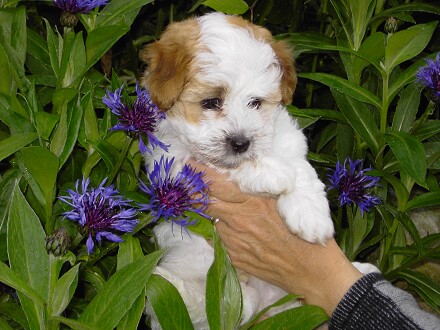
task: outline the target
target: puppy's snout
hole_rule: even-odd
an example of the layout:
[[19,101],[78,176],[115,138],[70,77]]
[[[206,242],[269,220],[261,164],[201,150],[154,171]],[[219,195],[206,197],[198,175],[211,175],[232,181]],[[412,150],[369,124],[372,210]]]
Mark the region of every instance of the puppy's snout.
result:
[[247,151],[250,145],[250,141],[248,138],[241,136],[237,136],[233,137],[228,137],[227,140],[232,148],[233,151],[237,153],[243,153]]

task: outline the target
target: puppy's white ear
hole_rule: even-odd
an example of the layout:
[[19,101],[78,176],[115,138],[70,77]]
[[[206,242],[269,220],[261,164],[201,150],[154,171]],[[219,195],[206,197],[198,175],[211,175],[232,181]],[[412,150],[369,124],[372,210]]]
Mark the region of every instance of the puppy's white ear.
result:
[[199,30],[198,25],[195,19],[190,19],[184,21],[171,24],[162,35],[160,40],[148,45],[141,51],[140,56],[148,65],[141,80],[141,84],[148,89],[153,100],[161,110],[165,111],[172,107],[175,102],[182,91],[191,69],[191,63],[195,55],[197,41],[199,34]]
[[297,82],[297,78],[295,69],[294,62],[291,51],[286,43],[282,41],[274,41],[271,45],[277,57],[283,73],[281,84],[282,102],[285,104],[291,104],[293,96],[296,86]]

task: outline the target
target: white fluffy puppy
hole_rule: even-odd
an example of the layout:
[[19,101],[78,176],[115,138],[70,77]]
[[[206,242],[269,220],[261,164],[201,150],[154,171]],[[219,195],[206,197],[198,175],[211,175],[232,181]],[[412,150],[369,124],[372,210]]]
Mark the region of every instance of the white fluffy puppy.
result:
[[[170,146],[168,157],[175,157],[173,173],[178,172],[190,157],[229,175],[244,192],[278,196],[278,209],[291,231],[308,241],[325,244],[334,232],[323,184],[306,158],[307,146],[305,137],[294,120],[286,113],[285,104],[290,104],[296,84],[296,77],[292,57],[284,43],[273,40],[269,31],[239,18],[218,13],[213,13],[201,17],[171,24],[158,41],[146,47],[141,56],[149,65],[142,82],[160,109],[167,112],[167,118],[159,125],[157,137]],[[163,223],[155,227],[155,233],[160,247],[167,247],[168,251],[156,271],[174,284],[184,299],[196,328],[208,328],[204,306],[206,275],[213,260],[213,249],[204,239],[194,234],[189,237],[174,236],[169,223]],[[246,281],[242,281],[243,299],[243,322],[247,321],[253,314],[285,295],[282,290],[252,277],[247,277]],[[154,156],[158,161],[163,150],[156,149]],[[153,327],[159,326],[153,316]]]

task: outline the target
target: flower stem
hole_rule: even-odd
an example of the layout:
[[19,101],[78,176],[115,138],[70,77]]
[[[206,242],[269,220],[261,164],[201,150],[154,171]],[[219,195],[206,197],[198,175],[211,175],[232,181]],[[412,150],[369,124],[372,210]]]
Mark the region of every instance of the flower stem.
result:
[[116,177],[116,176],[124,161],[133,141],[133,138],[127,136],[126,141],[123,148],[121,153],[119,156],[118,160],[108,178],[108,184],[114,183],[113,182]]

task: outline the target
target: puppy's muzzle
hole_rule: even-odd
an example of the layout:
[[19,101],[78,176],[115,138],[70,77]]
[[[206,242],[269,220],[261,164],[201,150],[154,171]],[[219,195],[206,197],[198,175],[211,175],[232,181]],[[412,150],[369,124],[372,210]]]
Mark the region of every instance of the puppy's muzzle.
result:
[[247,151],[250,145],[250,140],[247,138],[243,136],[232,136],[234,137],[229,137],[226,139],[228,144],[230,145],[233,152],[238,153],[243,153]]

